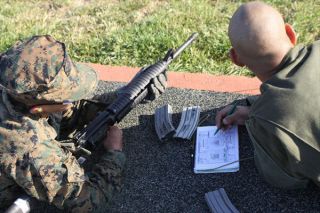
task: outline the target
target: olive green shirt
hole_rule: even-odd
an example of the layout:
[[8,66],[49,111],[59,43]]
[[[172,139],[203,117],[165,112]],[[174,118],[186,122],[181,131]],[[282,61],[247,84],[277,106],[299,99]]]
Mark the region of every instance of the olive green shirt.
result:
[[249,117],[246,123],[246,126],[253,143],[255,150],[255,159],[258,169],[265,178],[269,182],[276,186],[287,188],[300,188],[305,187],[309,179],[320,186],[320,97],[320,40],[308,46],[297,46],[289,51],[279,66],[276,73],[268,80],[261,85],[261,96],[255,101],[250,110]]

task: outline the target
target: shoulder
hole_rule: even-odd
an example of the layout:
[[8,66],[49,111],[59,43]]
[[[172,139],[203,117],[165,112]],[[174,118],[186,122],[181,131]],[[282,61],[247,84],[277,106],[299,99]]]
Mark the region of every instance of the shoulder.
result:
[[52,140],[56,137],[56,133],[54,129],[48,124],[46,120],[42,119],[38,120],[34,120],[26,116],[22,116],[18,118],[14,117],[8,118],[0,122],[0,152],[4,154],[1,155],[2,160],[7,158],[4,156],[9,156],[15,158],[21,157],[24,153],[28,153],[38,144],[44,141],[48,141]]

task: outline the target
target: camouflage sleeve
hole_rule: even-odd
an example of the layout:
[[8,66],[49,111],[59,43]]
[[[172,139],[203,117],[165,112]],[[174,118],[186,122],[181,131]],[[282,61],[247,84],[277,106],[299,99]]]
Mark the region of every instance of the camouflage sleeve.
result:
[[[115,192],[120,190],[122,185],[122,173],[125,162],[125,157],[123,153],[118,151],[109,151],[104,154],[100,159],[99,163],[95,164],[91,172],[86,175],[88,179],[83,185],[80,194],[76,196],[66,199],[65,208],[72,212],[105,212],[112,197]],[[64,190],[62,190],[62,197],[65,195]],[[77,185],[74,186],[77,188]]]
[[102,209],[105,209],[115,191],[121,188],[122,173],[125,161],[125,157],[123,153],[118,151],[106,152],[100,157],[98,163],[93,166],[92,170],[86,172],[71,153],[62,147],[58,141],[52,140],[48,140],[34,145],[30,152],[24,155],[23,159],[12,169],[12,164],[8,172],[23,189],[30,195],[36,198],[50,203],[60,208],[64,208],[72,212],[89,212],[93,211],[98,212],[103,212]]

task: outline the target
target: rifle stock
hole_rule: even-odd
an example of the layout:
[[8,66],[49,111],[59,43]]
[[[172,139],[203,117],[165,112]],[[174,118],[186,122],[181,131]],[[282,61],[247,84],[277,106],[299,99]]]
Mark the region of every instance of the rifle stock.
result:
[[91,149],[96,146],[95,142],[91,140],[92,136],[96,134],[100,129],[104,127],[113,125],[118,122],[119,122],[138,104],[148,95],[148,86],[151,80],[159,75],[164,72],[172,61],[187,47],[195,40],[198,35],[197,33],[193,33],[187,40],[184,44],[182,44],[175,52],[171,49],[169,50],[163,59],[145,68],[142,68],[137,74],[125,87],[118,96],[116,100],[107,107],[103,112],[99,113],[97,117],[86,127],[81,131],[75,135],[76,145],[83,148],[87,149]]

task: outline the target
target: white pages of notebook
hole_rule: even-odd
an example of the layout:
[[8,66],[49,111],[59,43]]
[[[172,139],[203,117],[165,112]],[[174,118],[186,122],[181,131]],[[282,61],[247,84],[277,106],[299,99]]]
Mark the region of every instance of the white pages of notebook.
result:
[[212,173],[231,172],[235,172],[239,170],[239,144],[238,129],[236,125],[230,129],[225,131],[221,130],[215,135],[214,134],[217,128],[216,126],[206,126],[197,128],[197,133],[195,149],[194,173]]

